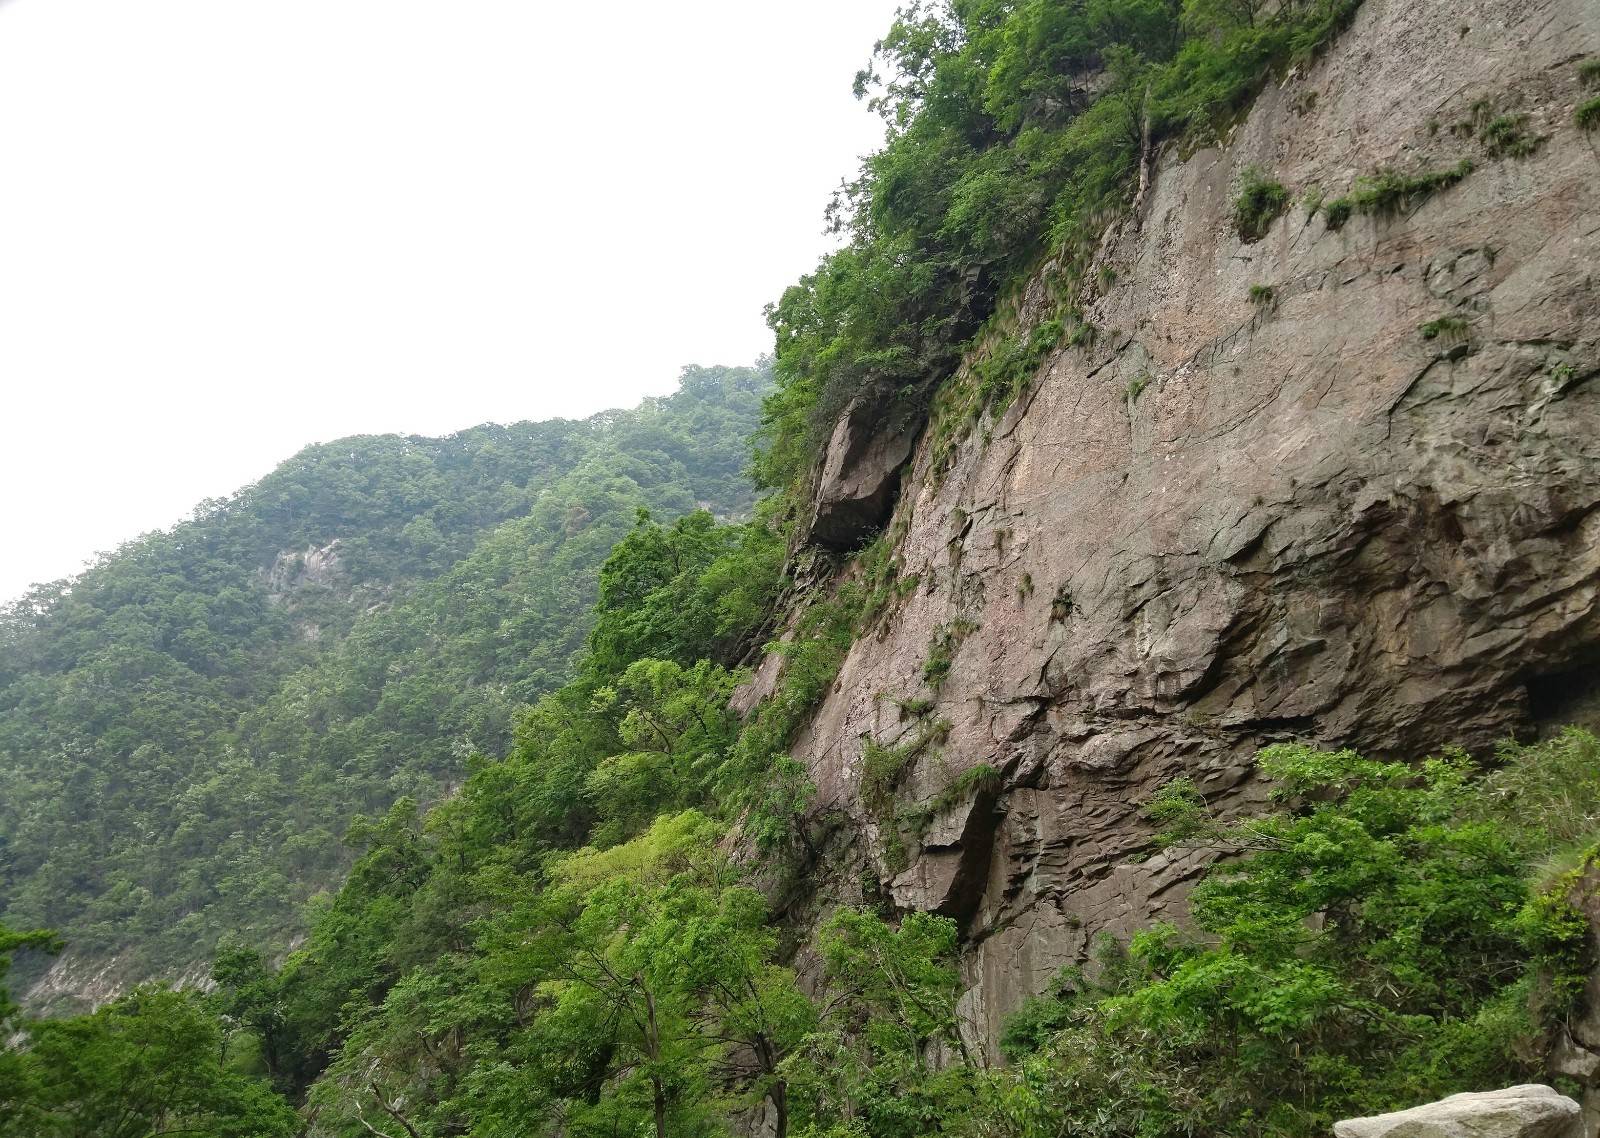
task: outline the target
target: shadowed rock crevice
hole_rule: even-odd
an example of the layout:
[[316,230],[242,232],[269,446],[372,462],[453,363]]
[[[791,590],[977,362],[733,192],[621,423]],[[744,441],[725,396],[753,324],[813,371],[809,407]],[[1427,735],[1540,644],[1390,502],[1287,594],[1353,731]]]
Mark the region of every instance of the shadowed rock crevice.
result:
[[1532,676],[1524,681],[1529,719],[1540,728],[1554,728],[1570,722],[1600,722],[1600,653],[1586,657],[1578,666],[1563,671]]
[[854,399],[838,420],[825,452],[811,514],[804,533],[806,543],[835,551],[855,549],[888,521],[898,498],[903,470],[911,456],[922,424],[922,413],[907,401],[888,394],[868,393]]

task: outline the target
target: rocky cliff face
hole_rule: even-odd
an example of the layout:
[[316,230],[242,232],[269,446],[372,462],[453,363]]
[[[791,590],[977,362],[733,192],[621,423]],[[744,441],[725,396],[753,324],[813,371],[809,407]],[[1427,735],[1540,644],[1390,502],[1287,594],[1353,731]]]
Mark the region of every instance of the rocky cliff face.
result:
[[[1410,757],[1455,741],[1474,747],[1579,714],[1600,676],[1600,349],[1600,163],[1595,140],[1572,125],[1580,58],[1600,51],[1600,0],[1367,0],[1353,26],[1317,64],[1270,86],[1223,147],[1161,157],[1139,209],[1109,228],[1095,264],[1100,289],[1084,312],[1097,338],[1056,352],[1000,420],[977,425],[945,462],[925,433],[900,476],[892,469],[899,436],[877,447],[842,425],[818,502],[828,518],[901,480],[890,531],[913,591],[859,643],[795,751],[818,786],[818,815],[839,819],[814,876],[816,912],[878,887],[901,909],[938,909],[963,923],[969,1028],[992,1046],[1004,1017],[1066,964],[1082,961],[1093,937],[1176,915],[1195,857],[1151,854],[1139,804],[1157,785],[1184,772],[1225,809],[1249,800],[1255,750],[1289,736]],[[1336,230],[1306,204],[1345,196],[1365,175],[1457,170],[1466,159],[1473,172],[1442,190],[1371,202]],[[1285,185],[1296,201],[1257,242],[1243,243],[1232,221],[1233,192],[1250,166]],[[870,745],[906,748],[891,813],[862,799],[863,757]],[[1042,286],[1020,306],[1023,326],[1045,310]],[[1485,128],[1504,117],[1526,155]]]

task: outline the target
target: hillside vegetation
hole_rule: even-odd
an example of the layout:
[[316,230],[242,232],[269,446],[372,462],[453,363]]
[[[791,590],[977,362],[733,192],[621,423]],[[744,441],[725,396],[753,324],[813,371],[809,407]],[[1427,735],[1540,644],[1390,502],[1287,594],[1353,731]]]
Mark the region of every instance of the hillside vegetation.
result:
[[[443,440],[367,436],[310,448],[230,500],[204,504],[191,520],[110,554],[79,578],[37,588],[0,616],[0,916],[15,927],[52,927],[92,959],[119,953],[122,977],[163,976],[204,961],[221,930],[245,930],[269,945],[301,925],[294,906],[337,880],[351,858],[341,840],[351,815],[383,811],[402,795],[426,802],[464,775],[471,755],[503,752],[518,708],[563,681],[587,631],[597,568],[642,507],[672,516],[704,504],[725,515],[749,511],[744,444],[768,381],[751,369],[687,369],[678,394],[586,421],[478,427]],[[304,556],[332,545],[336,566],[310,574]]]
[[[713,1135],[760,1110],[782,1136],[1039,1136],[1321,1135],[1333,1119],[1536,1075],[1595,964],[1583,909],[1595,887],[1593,844],[1600,820],[1600,739],[1576,729],[1538,747],[1507,746],[1487,769],[1456,753],[1413,765],[1280,745],[1259,758],[1278,799],[1268,812],[1240,820],[1216,819],[1188,783],[1171,784],[1145,810],[1169,842],[1223,853],[1191,897],[1192,931],[1159,924],[1123,943],[1104,940],[1090,969],[1069,970],[1014,1018],[1004,1039],[1010,1066],[990,1066],[960,1033],[955,923],[935,914],[841,909],[821,929],[816,984],[800,983],[766,897],[774,874],[804,868],[806,835],[784,821],[805,796],[773,742],[831,672],[842,626],[870,618],[877,593],[860,586],[810,611],[780,693],[744,724],[729,714],[730,652],[774,598],[781,551],[764,525],[719,526],[701,512],[666,527],[643,517],[605,565],[591,646],[573,681],[539,701],[506,759],[480,765],[459,793],[424,816],[409,799],[351,834],[362,853],[342,890],[315,909],[309,939],[278,968],[242,939],[219,951],[210,997],[142,990],[85,1019],[20,1025],[34,1044],[0,1058],[0,1110],[10,1101],[23,1135],[96,1132],[53,1129],[52,1111],[102,1118],[122,1093],[107,1080],[134,1069],[136,1085],[158,1073],[137,1059],[150,1037],[172,1050],[197,1036],[216,1049],[182,1064],[176,1099],[205,1133],[289,1135],[298,1122],[262,1093],[265,1084],[304,1108],[316,1134],[365,1135],[385,1117],[409,1135]],[[58,1060],[69,1027],[77,1046],[107,1056],[96,1066]],[[760,873],[729,856],[735,848],[764,850]]]
[[1292,0],[1277,6],[1254,0],[954,0],[948,5],[920,1],[906,5],[856,84],[888,126],[888,142],[834,198],[828,217],[847,243],[785,292],[768,316],[776,337],[778,391],[767,404],[758,472],[767,486],[785,486],[805,478],[840,409],[862,394],[927,408],[1008,295],[1039,269],[1048,252],[1058,259],[1049,279],[1059,310],[1037,329],[998,338],[980,362],[976,412],[1010,397],[1054,343],[1094,336],[1080,316],[1084,294],[1101,284],[1087,275],[1088,261],[1109,217],[1127,208],[1149,159],[1164,140],[1206,141],[1247,108],[1265,79],[1290,64],[1306,62],[1351,19],[1361,0]]

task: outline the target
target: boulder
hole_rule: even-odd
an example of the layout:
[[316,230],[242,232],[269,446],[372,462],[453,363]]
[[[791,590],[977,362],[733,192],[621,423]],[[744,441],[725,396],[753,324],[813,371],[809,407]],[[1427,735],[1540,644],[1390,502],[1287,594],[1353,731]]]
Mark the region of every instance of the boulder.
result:
[[1581,1109],[1576,1102],[1545,1085],[1529,1084],[1490,1092],[1457,1094],[1437,1102],[1398,1112],[1335,1123],[1335,1138],[1582,1138]]

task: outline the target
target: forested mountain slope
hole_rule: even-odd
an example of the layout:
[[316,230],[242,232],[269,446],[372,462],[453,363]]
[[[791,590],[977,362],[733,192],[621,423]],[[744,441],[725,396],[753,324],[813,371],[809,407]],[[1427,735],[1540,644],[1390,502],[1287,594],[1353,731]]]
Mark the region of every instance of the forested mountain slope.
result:
[[[340,840],[350,815],[383,810],[404,794],[426,801],[465,774],[470,755],[503,751],[517,707],[562,681],[587,630],[598,565],[641,507],[670,516],[704,505],[725,516],[749,510],[745,444],[768,381],[759,370],[689,368],[676,395],[587,420],[478,427],[444,439],[361,437],[311,447],[232,499],[204,504],[190,521],[124,546],[76,579],[38,588],[4,612],[0,653],[0,916],[15,926],[56,928],[73,947],[47,992],[105,994],[120,982],[203,965],[220,929],[243,929],[272,944],[296,927],[295,904],[336,881],[348,859]],[[98,981],[88,972],[116,962]]]
[[[224,1048],[182,1110],[195,1129],[268,1136],[924,1138],[1314,1138],[1341,1118],[1539,1078],[1600,1102],[1600,626],[1600,352],[1594,130],[1600,127],[1600,10],[1593,0],[1025,0],[907,4],[859,81],[890,132],[832,212],[845,242],[772,307],[776,384],[764,403],[753,466],[766,492],[748,523],[631,517],[598,572],[592,626],[567,675],[430,811],[408,796],[350,827],[356,859],[341,889],[308,908],[306,939],[280,960],[251,928],[221,944],[208,995],[142,992],[70,1025],[97,1042],[180,1021]],[[491,667],[496,632],[521,614],[480,597],[455,570],[392,607],[373,640],[407,669]],[[502,723],[494,690],[455,703],[399,683],[344,735],[318,728],[340,685],[309,680],[250,734],[392,771],[388,713]],[[53,1075],[66,1027],[11,1019],[32,1044],[0,1055],[0,1112],[10,1063],[26,1138],[54,1138],[63,1104],[104,1110],[122,1093],[92,1072]],[[363,624],[342,643],[361,671]]]

